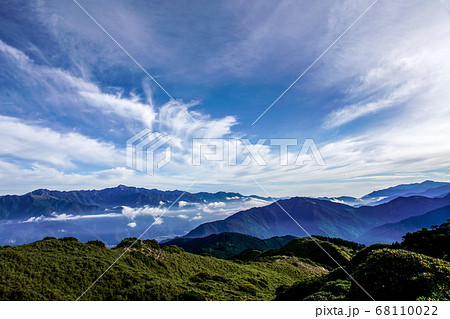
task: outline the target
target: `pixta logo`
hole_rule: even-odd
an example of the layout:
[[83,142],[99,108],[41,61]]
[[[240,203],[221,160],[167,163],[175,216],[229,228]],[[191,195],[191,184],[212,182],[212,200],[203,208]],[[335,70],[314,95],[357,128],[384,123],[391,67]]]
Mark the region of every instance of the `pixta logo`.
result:
[[[266,145],[267,139],[260,139],[253,145],[249,139],[219,139],[203,138],[201,139],[193,139],[192,148],[192,164],[197,167],[204,161],[215,161],[226,162],[228,166],[247,166],[253,162],[259,166],[267,166],[269,159],[277,158],[279,166],[286,166],[290,165],[297,166],[302,166],[308,160],[314,160],[316,165],[321,166],[326,165],[318,148],[313,139],[305,139],[298,152],[289,152],[289,147],[299,146],[298,140],[294,138],[283,138],[269,139],[269,143]],[[268,145],[271,151],[266,150]]]
[[[194,138],[191,143],[183,150],[184,154],[191,152],[192,158],[191,166],[199,166],[207,162],[220,162],[222,166],[247,166],[251,164],[261,166],[275,165],[280,166],[303,166],[306,161],[312,161],[319,166],[325,166],[323,158],[313,139],[306,139],[300,144],[297,138],[282,138],[260,139],[253,144],[249,139]],[[172,137],[157,132],[153,132],[149,129],[145,129],[128,139],[126,145],[126,166],[153,176],[155,171],[159,170],[172,160],[172,150],[168,143]],[[294,147],[298,151],[293,151]]]
[[[170,146],[166,146],[170,138],[157,132],[153,132],[149,129],[144,129],[126,141],[126,165],[129,167],[153,176],[156,168],[158,170],[171,161],[171,150]],[[156,152],[161,150],[164,146],[163,156],[156,161]]]

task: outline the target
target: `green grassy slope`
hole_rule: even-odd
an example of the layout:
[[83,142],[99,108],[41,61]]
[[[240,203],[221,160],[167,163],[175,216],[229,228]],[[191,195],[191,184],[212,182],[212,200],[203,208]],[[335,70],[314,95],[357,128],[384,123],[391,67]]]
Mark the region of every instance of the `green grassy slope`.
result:
[[[273,299],[277,288],[282,285],[290,285],[301,279],[326,273],[323,268],[304,263],[300,264],[284,259],[243,263],[229,261],[187,253],[175,246],[159,248],[155,241],[140,241],[115,264],[95,285],[83,298],[83,300],[267,300]],[[48,239],[21,246],[0,248],[0,300],[74,300],[120,256],[132,240],[128,239],[118,249],[107,249],[97,242],[85,244],[71,238],[63,239]]]
[[[343,240],[323,237],[319,236],[314,236],[314,239],[309,237],[297,238],[291,241],[285,245],[277,249],[272,249],[264,251],[258,252],[254,250],[247,250],[233,257],[235,259],[248,261],[251,260],[257,260],[269,256],[293,256],[309,260],[315,263],[320,264],[329,269],[333,269],[337,267],[336,262],[343,266],[347,265],[354,254],[365,246]],[[326,253],[319,247],[321,247],[328,253]]]
[[[435,226],[430,230],[424,229],[420,231],[406,234],[402,243],[390,244],[374,244],[363,249],[353,256],[344,269],[376,300],[450,300],[450,262],[439,258],[448,259],[448,241],[450,230],[450,221],[439,226]],[[292,286],[279,287],[276,300],[367,300],[371,298],[341,269],[335,269],[327,275],[315,278],[304,278]]]
[[[450,300],[450,263],[442,260],[416,253],[398,249],[379,248],[374,245],[373,250],[366,251],[364,257],[358,259],[361,263],[351,263],[346,269],[361,286],[377,301],[384,300]],[[336,269],[325,276],[314,278],[307,278],[303,279],[291,287],[279,287],[277,300],[370,300],[369,296],[359,287],[340,269]]]
[[[377,300],[405,300],[426,299],[449,300],[450,296],[450,263],[443,260],[408,251],[384,248],[380,250],[375,250],[370,253],[365,261],[356,267],[354,274],[355,279]],[[353,284],[348,295],[350,299],[367,299],[366,295]]]
[[[425,230],[405,235],[403,243],[392,244],[376,244],[366,247],[339,239],[320,237],[315,237],[316,241],[337,261],[345,268],[346,272],[335,264],[317,245],[311,238],[298,238],[277,249],[261,250],[248,249],[240,253],[232,260],[225,260],[188,253],[176,246],[167,246],[160,248],[155,240],[138,241],[82,298],[86,300],[271,300],[275,298],[279,300],[366,300],[370,297],[349,277],[348,273],[377,300],[450,300],[450,263],[441,258],[448,258],[448,237],[450,229],[448,222],[429,230]],[[84,244],[73,238],[48,238],[31,244],[13,247],[0,247],[0,300],[74,300],[102,274],[136,239],[127,238],[115,249],[105,248],[103,243],[95,241]]]
[[268,249],[279,248],[296,238],[293,236],[274,237],[267,239],[261,239],[251,236],[238,233],[219,233],[200,238],[176,238],[160,245],[162,246],[173,245],[181,247],[188,252],[197,254],[208,255],[218,258],[227,259],[247,249],[268,250]]

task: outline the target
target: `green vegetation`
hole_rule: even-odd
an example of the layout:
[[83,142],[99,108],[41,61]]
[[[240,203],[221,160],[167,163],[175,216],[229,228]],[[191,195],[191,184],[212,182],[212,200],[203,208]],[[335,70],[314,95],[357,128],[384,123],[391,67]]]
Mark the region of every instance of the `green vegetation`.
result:
[[[377,300],[404,300],[427,299],[449,300],[450,296],[450,263],[445,261],[420,254],[403,250],[385,249],[375,250],[369,254],[365,262],[357,266],[354,273],[355,279]],[[350,299],[367,299],[366,295],[353,284],[348,296]]]
[[274,248],[279,248],[286,244],[296,237],[292,236],[274,237],[267,239],[261,239],[248,235],[237,233],[229,233],[214,234],[201,238],[177,238],[162,244],[162,246],[171,245],[175,245],[181,247],[186,251],[191,253],[210,256],[222,259],[227,259],[247,249],[266,250]]
[[[296,238],[279,248],[263,250],[249,249],[240,252],[230,260],[188,253],[183,248],[173,245],[160,246],[155,240],[124,239],[115,249],[108,249],[101,241],[91,241],[85,244],[72,237],[58,239],[51,237],[27,245],[0,247],[0,300],[75,300],[112,264],[117,261],[84,296],[83,300],[317,300],[366,300],[370,298],[365,291],[377,300],[450,300],[450,266],[448,248],[449,223],[405,235],[402,244],[375,244],[368,247],[339,239],[316,236],[312,238]],[[227,234],[217,237],[207,237],[204,244],[197,238],[194,247],[211,248],[213,252],[230,252],[254,245],[279,245],[280,239],[275,239],[275,244],[237,234]],[[330,256],[345,268],[339,268]],[[317,244],[326,249],[326,254]],[[237,244],[239,238],[244,240]]]
[[420,253],[427,254],[426,255],[450,261],[450,219],[439,226],[432,226],[430,230],[425,228],[419,231],[408,233],[404,236],[401,245],[402,248]]
[[[362,252],[366,257],[357,256],[362,262],[358,264],[352,262],[346,269],[361,286],[376,300],[450,300],[450,263],[442,260],[403,250],[382,248]],[[362,289],[351,280],[345,272],[339,268],[325,276],[317,278],[305,278],[291,287],[283,287],[278,290],[277,300],[369,300],[370,298]]]
[[[448,259],[448,249],[449,221],[439,226],[435,226],[432,230],[423,229],[419,232],[405,234],[403,243],[390,244],[374,244],[359,251],[344,268],[375,300],[450,300],[450,262],[429,256],[434,256]],[[371,298],[342,270],[338,268],[324,276],[313,278],[305,278],[290,287],[280,287],[277,292],[277,300],[367,300]],[[426,252],[428,256],[416,252]]]
[[[302,278],[320,275],[327,273],[323,268],[307,264],[297,264],[289,260],[280,259],[268,261],[254,261],[246,263],[240,263],[187,253],[175,245],[159,248],[156,242],[152,240],[139,241],[83,296],[84,300],[273,300],[277,288],[282,285],[291,285]],[[127,238],[115,249],[107,249],[95,241],[84,244],[73,238],[48,238],[28,245],[0,248],[0,300],[74,300],[98,278],[124,251],[136,238]]]
[[[308,237],[295,239],[278,249],[272,249],[260,252],[253,250],[247,250],[233,257],[234,259],[246,261],[259,259],[270,256],[291,256],[301,258],[302,260],[310,263],[319,264],[326,268],[331,269],[336,268],[337,266],[336,262],[343,266],[347,265],[354,254],[360,249],[365,246],[340,239],[335,239],[319,236],[313,236],[314,238]],[[326,252],[326,253],[321,249],[323,248]]]

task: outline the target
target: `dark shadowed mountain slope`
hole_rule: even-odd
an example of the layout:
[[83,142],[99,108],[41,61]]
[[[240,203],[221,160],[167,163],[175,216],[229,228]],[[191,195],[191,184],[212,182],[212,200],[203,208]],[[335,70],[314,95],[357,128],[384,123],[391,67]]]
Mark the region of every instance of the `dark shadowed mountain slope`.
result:
[[433,210],[422,215],[411,217],[395,223],[389,223],[376,227],[361,235],[357,241],[368,244],[378,242],[383,242],[390,243],[401,240],[405,233],[417,231],[423,228],[428,228],[432,226],[441,224],[450,218],[450,206],[446,206],[441,208]]
[[[124,206],[138,207],[146,205],[155,206],[159,205],[159,201],[174,201],[184,192],[179,190],[171,191],[163,191],[155,189],[137,188],[120,185],[113,188],[107,188],[100,190],[85,190],[63,191],[53,191],[42,189],[31,192],[31,194],[47,194],[47,195],[55,198],[78,202],[90,205],[98,205],[103,207]],[[184,200],[192,202],[200,202],[202,199],[187,192],[183,197]]]
[[[358,217],[356,211],[353,207],[324,200],[300,197],[293,198],[279,201],[282,207],[311,234],[333,237],[350,238],[355,238],[358,234],[369,226],[365,219]],[[275,203],[264,207],[254,208],[234,214],[227,219],[203,224],[198,227],[184,237],[204,237],[211,234],[215,234],[225,232],[237,232],[261,238],[269,238],[275,236],[294,235],[292,236],[303,237],[306,235],[304,231],[296,225],[290,217]]]
[[[345,267],[355,280],[351,280],[341,269],[337,269],[325,276],[302,280],[288,288],[280,287],[276,300],[330,301],[335,300],[370,300],[371,297],[378,301],[383,300],[450,300],[450,262],[405,250],[384,248],[373,245],[359,252],[350,262],[349,266]],[[362,286],[364,291],[354,282]]]
[[263,240],[252,236],[236,233],[223,233],[219,234],[215,234],[202,238],[178,238],[162,243],[161,246],[175,245],[184,249],[185,251],[196,254],[209,255],[217,258],[226,259],[231,257],[247,249],[265,250],[279,248],[295,238],[297,238],[292,236],[274,237]]
[[282,247],[263,251],[249,250],[244,251],[232,258],[236,260],[251,261],[263,260],[265,257],[274,256],[284,256],[297,257],[303,260],[312,261],[320,264],[327,268],[332,269],[339,267],[338,264],[342,266],[346,266],[355,253],[365,247],[364,246],[354,242],[350,242],[337,238],[330,238],[319,236],[311,236],[313,237],[296,238],[290,241]]
[[397,222],[410,217],[421,215],[435,209],[450,205],[450,194],[442,198],[431,198],[419,196],[405,197],[399,197],[389,202],[375,206],[365,206],[357,208],[358,215],[371,221],[375,226],[387,223]]
[[[371,207],[367,206],[356,208],[342,204],[316,199],[298,197],[279,201],[280,205],[311,235],[319,235],[331,237],[338,237],[349,240],[355,240],[361,235],[374,227],[389,223],[396,222],[414,216],[418,216],[435,209],[450,205],[450,195],[443,198],[429,198],[417,196],[407,198],[399,197],[388,203]],[[264,207],[254,208],[237,213],[223,220],[203,224],[188,233],[185,237],[203,237],[224,232],[237,232],[261,238],[266,238],[277,236],[292,235],[298,237],[304,237],[306,233],[275,203]]]
[[404,184],[372,192],[360,198],[350,197],[351,196],[329,197],[319,197],[319,199],[325,199],[331,201],[356,207],[365,206],[374,206],[389,202],[398,197],[402,197],[421,196],[434,198],[443,197],[450,193],[450,183],[444,182],[425,181],[420,183]]

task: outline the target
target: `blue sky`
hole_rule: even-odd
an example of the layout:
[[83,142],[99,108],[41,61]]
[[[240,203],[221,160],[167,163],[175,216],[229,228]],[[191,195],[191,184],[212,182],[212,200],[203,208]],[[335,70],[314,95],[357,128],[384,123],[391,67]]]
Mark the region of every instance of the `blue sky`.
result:
[[[82,6],[155,78],[201,126],[197,126],[72,0],[59,1],[1,1],[0,9],[0,193],[22,193],[38,188],[70,189],[107,187],[122,184],[164,189],[184,189],[199,177],[192,191],[214,191],[223,190],[263,194],[252,178],[262,183],[274,196],[362,195],[374,189],[397,184],[431,179],[445,181],[449,179],[450,137],[450,93],[448,89],[450,69],[450,1],[379,1],[315,66],[252,127],[252,123],[373,1],[151,1],[78,1]],[[325,160],[326,166],[317,166],[311,161],[300,167],[278,166],[276,149],[266,146],[261,149],[268,158],[269,165],[261,167],[252,162],[249,166],[231,167],[215,162],[192,168],[189,150],[192,139],[201,137],[222,138],[248,138],[254,143],[261,138],[313,138]],[[125,141],[146,127],[172,137],[173,161],[152,177],[125,166]],[[299,151],[294,147],[289,151],[294,154]]]

